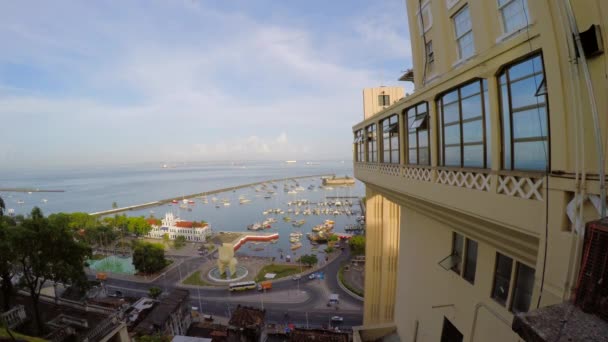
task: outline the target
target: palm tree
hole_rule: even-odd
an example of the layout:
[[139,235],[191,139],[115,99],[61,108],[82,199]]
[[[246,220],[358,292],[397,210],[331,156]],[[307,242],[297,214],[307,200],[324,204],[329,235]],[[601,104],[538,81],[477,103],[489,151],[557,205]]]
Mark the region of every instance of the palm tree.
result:
[[2,217],[4,213],[5,208],[5,204],[4,201],[0,195],[0,217]]

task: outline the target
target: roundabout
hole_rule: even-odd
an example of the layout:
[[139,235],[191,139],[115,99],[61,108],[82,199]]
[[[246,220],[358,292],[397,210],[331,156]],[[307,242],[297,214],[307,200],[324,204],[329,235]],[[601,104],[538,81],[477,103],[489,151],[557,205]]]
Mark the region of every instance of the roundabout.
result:
[[220,272],[219,268],[217,267],[212,268],[207,274],[209,280],[219,283],[229,283],[238,281],[244,279],[249,273],[246,267],[240,266],[236,266],[234,276],[229,272],[225,272],[226,276],[225,275],[225,279]]

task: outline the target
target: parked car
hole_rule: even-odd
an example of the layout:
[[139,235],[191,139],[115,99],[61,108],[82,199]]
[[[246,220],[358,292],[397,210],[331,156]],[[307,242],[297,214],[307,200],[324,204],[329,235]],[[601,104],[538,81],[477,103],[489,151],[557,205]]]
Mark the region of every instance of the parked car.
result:
[[312,280],[316,278],[316,273],[313,273],[309,275],[308,278],[308,279]]
[[331,317],[331,320],[335,322],[341,322],[345,319],[343,317],[339,316],[335,316]]
[[292,280],[296,281],[301,279],[301,275],[297,274],[292,276]]

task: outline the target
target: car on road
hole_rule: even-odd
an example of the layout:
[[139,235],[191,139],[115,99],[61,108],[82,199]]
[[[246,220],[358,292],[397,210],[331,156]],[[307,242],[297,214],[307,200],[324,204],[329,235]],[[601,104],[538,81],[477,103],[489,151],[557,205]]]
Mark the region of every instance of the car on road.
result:
[[345,319],[343,317],[339,316],[333,316],[332,318],[331,316],[331,321],[337,322],[341,322]]
[[301,275],[297,274],[298,275],[293,275],[292,278],[292,280],[296,281],[301,279]]
[[308,279],[312,280],[316,278],[317,277],[316,273],[313,273],[309,275],[308,278]]

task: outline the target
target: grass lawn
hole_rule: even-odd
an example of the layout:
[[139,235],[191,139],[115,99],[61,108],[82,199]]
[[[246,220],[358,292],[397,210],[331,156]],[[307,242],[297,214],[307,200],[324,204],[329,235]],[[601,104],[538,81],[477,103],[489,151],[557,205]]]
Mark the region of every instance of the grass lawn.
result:
[[206,286],[210,286],[210,284],[206,282],[201,279],[201,271],[196,271],[183,281],[182,283],[186,285]]
[[[270,264],[272,265],[267,265],[263,267],[255,278],[256,282],[264,281],[266,273],[276,273],[276,277],[274,279],[284,278],[294,274],[300,273],[300,265],[280,265]],[[302,266],[302,271],[304,272],[310,268],[306,266]]]

